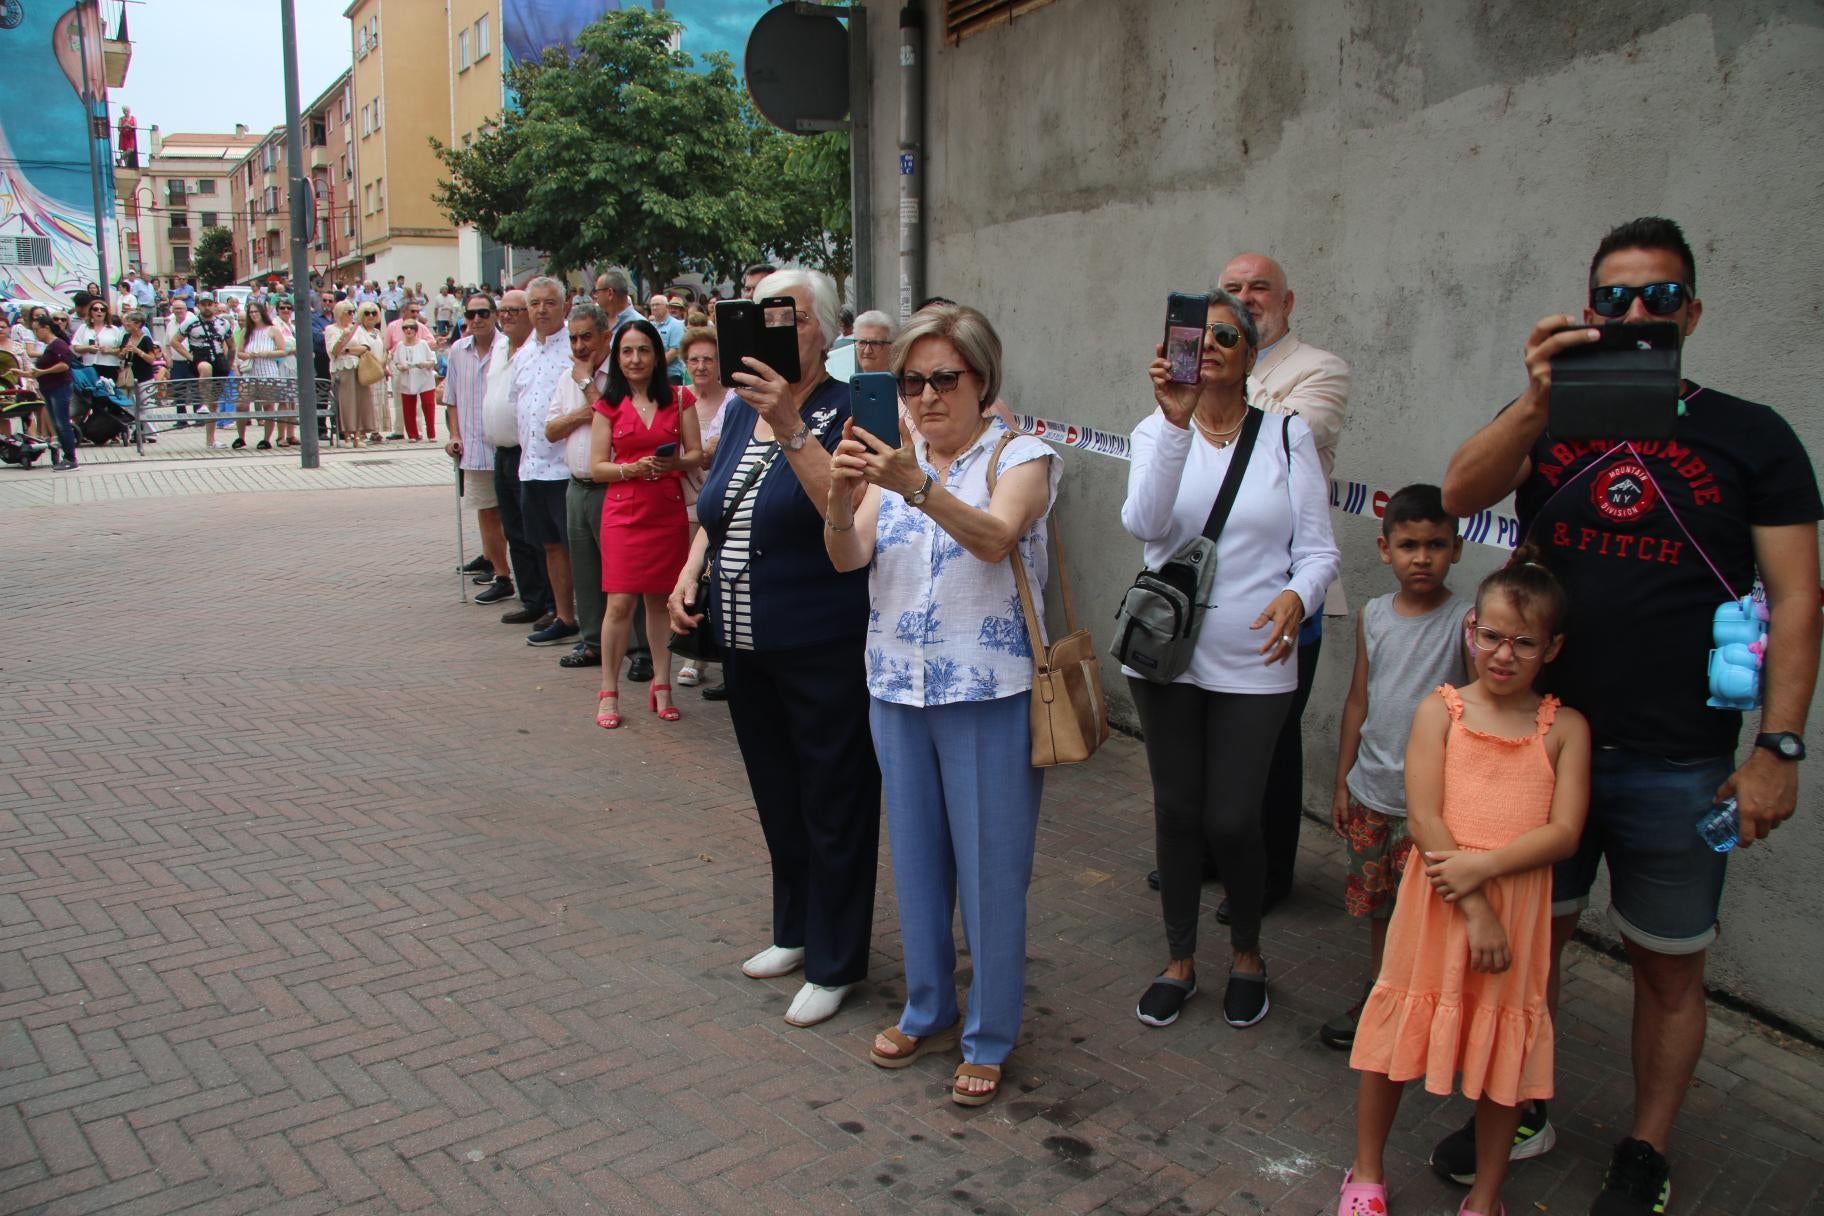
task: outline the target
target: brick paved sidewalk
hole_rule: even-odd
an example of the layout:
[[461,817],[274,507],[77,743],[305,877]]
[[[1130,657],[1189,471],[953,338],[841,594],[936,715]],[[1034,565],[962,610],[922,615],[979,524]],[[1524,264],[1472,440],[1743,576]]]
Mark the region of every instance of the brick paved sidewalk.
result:
[[[9,637],[0,673],[0,1213],[648,1212],[861,1211],[1329,1213],[1352,1139],[1353,1079],[1315,1030],[1356,992],[1365,943],[1338,907],[1336,849],[1311,829],[1298,897],[1266,922],[1275,1013],[1258,1029],[1230,1031],[1207,995],[1171,1030],[1143,1028],[1131,1005],[1163,954],[1155,900],[1141,883],[1151,850],[1147,785],[1138,746],[1119,739],[1092,765],[1051,776],[1033,886],[1027,1026],[999,1103],[967,1113],[946,1101],[947,1059],[888,1074],[866,1064],[870,1034],[893,1019],[904,991],[885,853],[871,981],[832,1023],[796,1031],[781,1020],[797,981],[749,982],[735,965],[767,937],[767,862],[724,712],[685,690],[676,726],[638,712],[613,736],[592,727],[594,672],[564,672],[488,609],[456,602],[448,491],[428,487],[309,495],[253,493],[42,508],[14,518],[20,552],[0,590]],[[1824,1066],[1734,1015],[1719,1011],[1676,1146],[1677,1213],[1801,1213],[1824,1201]],[[1609,961],[1583,953],[1569,971],[1561,1036],[1560,1149],[1515,1171],[1508,1210],[1583,1213],[1628,1106],[1626,981]],[[1453,1213],[1461,1196],[1424,1169],[1427,1146],[1465,1113],[1463,1103],[1412,1095],[1394,1142],[1396,1211]]]

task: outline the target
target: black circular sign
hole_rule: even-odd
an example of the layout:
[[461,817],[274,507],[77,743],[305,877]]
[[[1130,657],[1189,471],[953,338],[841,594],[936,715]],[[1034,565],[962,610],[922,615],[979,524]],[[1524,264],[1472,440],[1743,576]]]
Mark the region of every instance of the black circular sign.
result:
[[834,123],[843,120],[849,112],[848,85],[848,31],[834,16],[801,14],[789,4],[768,9],[757,22],[747,41],[743,64],[748,91],[758,110],[769,122],[792,134],[812,134],[799,126],[800,122]]

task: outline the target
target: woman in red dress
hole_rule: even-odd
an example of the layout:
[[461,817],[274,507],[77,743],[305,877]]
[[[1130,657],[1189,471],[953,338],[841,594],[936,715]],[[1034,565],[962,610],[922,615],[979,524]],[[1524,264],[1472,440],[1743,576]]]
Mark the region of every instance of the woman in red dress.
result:
[[619,728],[618,677],[626,650],[636,597],[644,597],[646,628],[655,672],[649,688],[649,708],[666,722],[681,717],[671,701],[668,611],[665,602],[688,556],[690,538],[682,475],[703,463],[700,430],[690,391],[672,386],[666,375],[662,341],[656,327],[644,319],[626,322],[615,334],[609,361],[610,373],[603,399],[596,402],[591,437],[593,479],[607,484],[602,521],[602,578],[607,600],[601,640],[603,683],[598,698],[597,724],[606,729]]

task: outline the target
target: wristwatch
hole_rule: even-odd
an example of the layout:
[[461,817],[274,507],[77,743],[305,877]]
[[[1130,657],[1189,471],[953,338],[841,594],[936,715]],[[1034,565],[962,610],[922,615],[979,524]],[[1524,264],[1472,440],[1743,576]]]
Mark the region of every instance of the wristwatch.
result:
[[1798,734],[1791,732],[1770,732],[1758,734],[1755,739],[1755,746],[1769,750],[1783,760],[1795,762],[1804,760],[1806,756],[1805,744]]
[[919,507],[923,505],[934,486],[934,477],[927,472],[919,489],[915,493],[905,496],[905,500],[910,506]]
[[796,433],[778,440],[783,448],[790,451],[797,451],[802,449],[808,441],[811,435],[811,430],[808,425],[802,425]]

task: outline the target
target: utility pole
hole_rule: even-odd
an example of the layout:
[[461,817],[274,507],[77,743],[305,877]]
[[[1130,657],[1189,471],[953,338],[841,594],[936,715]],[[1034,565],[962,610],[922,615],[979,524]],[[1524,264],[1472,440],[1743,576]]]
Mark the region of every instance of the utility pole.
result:
[[[302,294],[309,302],[309,312],[294,308],[294,315],[307,323],[319,306],[316,292],[309,290],[308,263],[308,226],[314,216],[315,198],[303,171],[303,138],[300,115],[294,0],[280,0],[287,137],[287,174],[291,227],[290,264],[294,307]],[[315,362],[304,351],[305,342],[297,342],[297,406],[301,468],[319,468]]]

